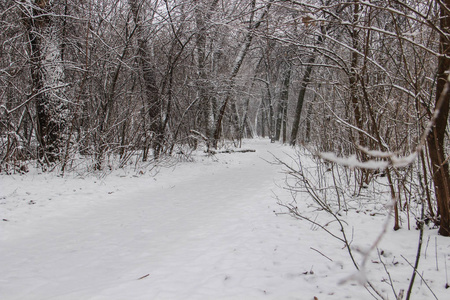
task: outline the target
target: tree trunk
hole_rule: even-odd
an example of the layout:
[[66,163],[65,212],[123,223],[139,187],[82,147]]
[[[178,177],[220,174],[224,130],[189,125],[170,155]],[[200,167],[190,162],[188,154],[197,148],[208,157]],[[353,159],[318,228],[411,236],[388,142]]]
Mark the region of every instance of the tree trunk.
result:
[[438,63],[436,91],[436,104],[442,96],[444,101],[439,110],[439,114],[436,120],[435,126],[429,135],[427,141],[432,169],[433,178],[440,222],[439,234],[445,236],[450,236],[450,229],[449,208],[450,194],[449,190],[450,184],[449,168],[444,149],[445,145],[445,141],[446,129],[448,121],[450,93],[444,90],[445,85],[448,81],[446,72],[450,69],[450,43],[448,39],[448,34],[450,34],[450,15],[449,11],[450,5],[450,0],[443,1],[446,7],[441,6],[440,11],[440,28],[447,36],[441,35],[440,40],[440,52],[442,55],[438,57]]
[[265,124],[266,120],[265,116],[266,114],[265,110],[264,99],[262,99],[260,105],[259,112],[260,110],[260,124],[259,122],[260,127],[260,131],[261,137],[263,137],[264,138],[266,134],[265,133]]
[[196,7],[195,8],[195,17],[197,30],[196,37],[197,68],[198,77],[197,84],[197,94],[202,110],[205,135],[207,138],[207,142],[206,140],[208,150],[210,149],[214,134],[214,123],[215,119],[213,101],[208,95],[208,78],[206,70],[206,53],[207,31],[205,19],[210,19],[212,13],[218,2],[218,0],[214,0],[210,5],[206,13],[205,2],[200,0],[195,0]]
[[53,2],[47,1],[37,1],[28,0],[24,7],[25,21],[30,48],[31,74],[32,84],[32,96],[35,100],[36,110],[37,131],[36,134],[40,145],[39,150],[39,157],[44,160],[46,164],[57,161],[60,157],[61,148],[63,147],[63,133],[67,116],[67,112],[66,105],[61,100],[63,97],[64,75],[61,57],[61,46],[60,35],[55,17],[52,16],[53,6]]
[[128,0],[133,14],[134,21],[136,26],[135,32],[136,32],[138,48],[137,52],[137,56],[142,74],[144,85],[144,91],[148,108],[148,113],[150,120],[150,125],[151,145],[153,150],[154,158],[157,159],[162,151],[162,146],[164,138],[163,127],[161,116],[162,106],[162,102],[160,98],[158,88],[156,82],[156,73],[154,67],[151,62],[152,58],[149,51],[145,34],[142,29],[140,16],[142,8],[137,2],[137,0]]
[[[313,52],[311,56],[307,62],[307,65],[305,73],[303,77],[298,97],[293,127],[291,132],[290,145],[293,146],[296,144],[297,138],[300,122],[301,115],[304,103],[306,91],[308,86],[311,81],[311,76],[317,53],[317,48],[314,48]],[[323,26],[320,27],[321,35],[317,36],[316,46],[321,46],[324,42],[324,37],[329,28],[332,24],[330,23],[327,27]],[[344,9],[344,6],[340,9]]]
[[[241,123],[239,125],[239,134],[238,138],[240,143],[241,143],[241,141],[244,136],[246,129],[249,136],[248,132],[252,132],[248,130],[249,125],[248,120],[248,115],[250,103],[250,96],[247,96],[246,100],[245,101],[243,114]],[[255,68],[254,75],[251,81],[251,82],[250,86],[248,90],[249,94],[253,88],[257,77],[258,71],[263,61],[263,58],[261,58]]]
[[[357,25],[355,23],[351,33],[352,42],[351,61],[351,65],[349,74],[350,92],[351,103],[356,125],[359,129],[363,130],[363,123],[358,94],[358,58],[361,47],[360,47],[358,30],[355,26]],[[356,23],[359,17],[359,2],[354,4],[353,18],[353,22]],[[358,142],[360,146],[365,146],[363,133],[357,132],[358,138]]]
[[291,132],[291,136],[290,143],[293,147],[295,145],[298,133],[300,123],[300,119],[303,107],[306,91],[309,84],[311,80],[311,76],[313,65],[315,61],[315,54],[314,52],[310,58],[309,58],[304,76],[303,77],[299,93],[295,114],[292,131]]
[[268,80],[262,80],[266,86],[266,90],[267,92],[265,97],[263,97],[262,102],[263,112],[261,113],[265,113],[264,118],[267,124],[268,130],[268,135],[272,142],[274,141],[275,134],[274,117],[274,112],[272,100],[271,85],[269,81],[269,75],[267,79]]
[[283,73],[282,85],[282,89],[278,108],[276,126],[275,140],[279,141],[282,136],[282,142],[285,143],[286,141],[286,126],[287,110],[287,106],[289,95],[290,78],[291,76],[292,64],[288,63],[287,69]]
[[307,143],[311,142],[310,141],[311,133],[311,122],[312,108],[312,104],[315,101],[316,97],[314,97],[314,100],[308,104],[306,120],[306,125],[304,142]]

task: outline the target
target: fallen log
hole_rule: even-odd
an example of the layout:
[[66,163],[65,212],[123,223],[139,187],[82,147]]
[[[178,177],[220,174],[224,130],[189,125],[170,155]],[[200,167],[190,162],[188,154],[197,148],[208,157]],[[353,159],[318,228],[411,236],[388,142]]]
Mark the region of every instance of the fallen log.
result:
[[214,154],[212,155],[223,153],[241,153],[256,152],[256,150],[252,149],[238,149],[236,150],[230,149],[226,150],[209,150],[205,151],[205,153]]

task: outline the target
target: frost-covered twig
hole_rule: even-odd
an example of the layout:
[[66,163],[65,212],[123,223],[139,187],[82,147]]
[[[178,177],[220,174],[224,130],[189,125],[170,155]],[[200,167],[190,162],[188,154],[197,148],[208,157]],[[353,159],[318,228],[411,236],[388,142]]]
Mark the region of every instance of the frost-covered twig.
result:
[[297,207],[296,207],[291,204],[285,204],[282,202],[277,198],[277,204],[286,208],[287,208],[291,216],[294,216],[295,218],[305,220],[314,225],[320,228],[332,236],[345,244],[346,240],[336,235],[321,224],[305,216],[298,212]]
[[[27,100],[13,108],[9,109],[4,105],[0,105],[0,109],[1,107],[8,115],[11,114],[27,104],[33,100],[33,99],[42,94],[50,91],[64,88],[69,86],[71,84],[60,84],[60,85],[49,87],[44,88],[40,90],[36,93],[29,96]],[[66,99],[59,97],[58,98],[58,99],[63,101],[64,102],[70,103],[75,105],[77,103],[74,103]]]
[[318,253],[332,262],[333,262],[333,260],[318,250],[312,247],[310,247],[310,249],[315,251],[318,252]]
[[[288,209],[291,215],[297,218],[305,220],[319,227],[336,239],[343,242],[353,264],[358,271],[359,278],[361,283],[371,295],[375,298],[385,299],[385,297],[366,279],[364,271],[357,262],[353,254],[351,243],[348,239],[344,225],[344,223],[339,216],[337,212],[334,212],[332,208],[316,193],[316,189],[312,185],[303,172],[301,162],[299,162],[299,170],[294,169],[294,168],[276,157],[274,157],[277,162],[287,168],[288,174],[301,181],[305,187],[308,193],[319,206],[336,220],[339,226],[339,230],[342,236],[341,237],[335,234],[321,224],[305,216],[300,212],[299,212],[297,207],[291,204],[285,204],[278,200],[278,204]],[[386,231],[385,227],[383,231],[377,239],[374,244],[369,250],[366,255],[378,244],[381,239],[381,237]],[[362,266],[364,267],[367,258],[364,258]]]
[[415,262],[413,269],[414,269],[413,273],[411,277],[410,283],[407,291],[406,300],[409,300],[410,298],[415,279],[415,275],[418,274],[417,271],[420,259],[422,245],[423,243],[423,232],[424,222],[422,221],[424,217],[424,205],[422,205],[421,214],[421,219],[418,223],[419,229],[419,238],[416,257]]
[[357,266],[357,272],[342,280],[341,283],[344,283],[350,280],[355,280],[360,283],[365,283],[370,286],[373,291],[379,296],[384,299],[383,295],[368,281],[365,275],[365,270],[366,264],[369,258],[369,255],[378,245],[387,231],[387,229],[392,211],[394,206],[395,206],[395,202],[390,206],[390,210],[383,226],[382,230],[373,243],[369,249],[365,251],[361,251],[363,254],[363,258],[361,264],[359,268]]
[[420,137],[419,142],[415,150],[410,154],[406,156],[399,156],[394,152],[388,151],[372,150],[358,145],[358,149],[370,157],[375,158],[363,162],[357,159],[356,154],[348,157],[339,157],[334,153],[326,152],[310,151],[325,160],[344,166],[352,168],[357,168],[375,170],[381,170],[386,169],[389,167],[400,168],[407,167],[412,164],[423,150],[426,144],[428,135],[430,134],[434,126],[439,115],[440,110],[445,101],[445,97],[450,88],[449,83],[450,79],[450,75],[449,75],[442,92],[436,104],[432,115],[425,129]]
[[[389,280],[389,284],[391,287],[395,297],[395,299],[400,299],[395,290],[394,284],[390,274],[387,268],[385,263],[383,261],[380,252],[377,247],[377,251],[379,259],[381,263],[382,264],[385,271],[388,276]],[[402,294],[402,289],[401,292]]]
[[402,255],[400,256],[413,268],[415,273],[419,276],[430,291],[433,295],[435,299],[439,300],[437,296],[435,294],[431,288],[420,273],[416,270],[418,269],[414,269],[414,266]]

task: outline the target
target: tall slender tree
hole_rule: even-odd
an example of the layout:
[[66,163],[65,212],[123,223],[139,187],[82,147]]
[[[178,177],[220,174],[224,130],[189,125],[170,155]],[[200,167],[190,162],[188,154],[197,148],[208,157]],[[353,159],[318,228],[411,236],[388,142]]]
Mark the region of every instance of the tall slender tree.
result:
[[162,149],[164,138],[162,118],[162,103],[157,85],[155,67],[148,43],[148,37],[143,29],[142,24],[143,5],[144,1],[132,0],[128,0],[133,14],[133,19],[136,27],[135,27],[137,43],[137,55],[142,75],[147,106],[148,113],[150,120],[150,127],[151,141],[154,157],[158,158]]
[[[222,128],[222,121],[225,115],[226,109],[232,97],[230,90],[234,87],[236,77],[247,54],[253,39],[256,31],[266,19],[267,16],[273,1],[274,0],[269,0],[259,17],[256,21],[252,20],[254,19],[255,9],[251,10],[250,24],[248,30],[242,43],[239,51],[232,67],[232,70],[229,76],[228,81],[229,86],[228,91],[225,96],[225,98],[220,107],[215,126],[213,146],[217,148],[219,138],[220,139]],[[256,5],[256,1],[252,0],[251,4],[254,8]]]

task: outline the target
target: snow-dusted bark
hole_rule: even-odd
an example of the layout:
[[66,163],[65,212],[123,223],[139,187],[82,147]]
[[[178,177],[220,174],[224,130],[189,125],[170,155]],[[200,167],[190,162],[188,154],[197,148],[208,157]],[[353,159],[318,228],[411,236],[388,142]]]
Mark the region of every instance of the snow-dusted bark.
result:
[[212,13],[218,2],[218,0],[212,1],[208,8],[205,4],[208,2],[200,0],[194,0],[195,6],[195,17],[197,30],[196,37],[197,70],[198,75],[197,88],[197,92],[200,104],[203,108],[203,114],[205,129],[205,135],[207,138],[207,145],[209,149],[211,146],[211,142],[213,139],[215,117],[214,114],[214,107],[212,99],[208,94],[208,75],[206,71],[206,53],[207,33],[206,20],[210,19]]
[[[150,118],[150,133],[152,146],[155,158],[157,159],[162,149],[162,145],[164,137],[161,114],[162,107],[162,103],[156,81],[156,72],[152,62],[153,58],[151,56],[150,50],[147,43],[147,38],[141,25],[142,2],[135,0],[128,0],[133,16],[136,28],[135,30],[135,34],[138,46],[137,55],[142,75],[145,95],[148,107],[148,114]],[[146,160],[146,156],[144,156],[144,160]]]
[[292,68],[292,63],[288,61],[288,64],[283,71],[282,80],[282,87],[280,99],[278,106],[276,125],[275,140],[279,141],[282,136],[282,142],[285,143],[286,141],[287,114],[287,110],[289,97],[289,90],[291,78]]
[[303,77],[300,89],[296,108],[295,117],[293,123],[293,128],[292,128],[290,144],[295,146],[296,142],[297,136],[300,123],[300,119],[303,108],[306,92],[308,86],[311,81],[312,68],[316,58],[315,54],[314,52],[307,62],[307,65],[305,73]]
[[40,146],[39,156],[47,163],[53,162],[59,159],[62,144],[63,132],[67,118],[66,101],[64,101],[64,73],[61,55],[61,47],[60,29],[56,19],[53,15],[53,8],[56,1],[37,1],[27,0],[22,2],[25,16],[25,23],[29,42],[31,69],[32,87],[32,93],[36,106],[36,133]]

